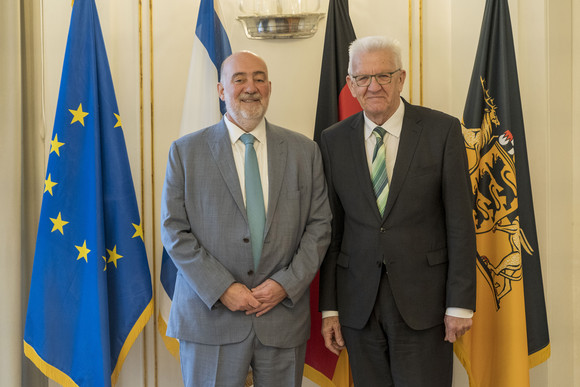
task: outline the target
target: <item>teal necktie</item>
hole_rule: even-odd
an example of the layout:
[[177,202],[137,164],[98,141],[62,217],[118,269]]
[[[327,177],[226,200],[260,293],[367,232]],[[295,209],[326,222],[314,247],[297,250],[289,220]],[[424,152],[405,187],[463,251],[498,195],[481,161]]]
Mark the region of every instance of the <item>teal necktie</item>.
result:
[[386,156],[384,140],[383,140],[386,130],[381,127],[377,127],[372,131],[376,138],[376,143],[373,155],[372,164],[372,179],[374,191],[375,192],[377,205],[381,215],[383,216],[387,201],[388,193],[389,192],[388,177],[386,169]]
[[255,140],[254,136],[248,133],[244,133],[239,139],[245,144],[245,180],[246,208],[250,231],[250,235],[255,269],[257,269],[260,260],[263,244],[265,221],[265,206],[256,152],[253,145]]

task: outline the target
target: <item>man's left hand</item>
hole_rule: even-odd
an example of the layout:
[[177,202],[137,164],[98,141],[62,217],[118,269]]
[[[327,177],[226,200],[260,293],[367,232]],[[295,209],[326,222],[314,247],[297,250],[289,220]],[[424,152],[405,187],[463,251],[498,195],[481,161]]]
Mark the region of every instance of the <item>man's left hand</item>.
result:
[[257,318],[268,312],[287,297],[287,293],[281,285],[275,281],[268,278],[266,281],[251,290],[253,295],[261,304],[259,307],[245,311],[247,315],[255,313]]
[[445,315],[444,319],[445,327],[445,339],[443,340],[453,343],[460,337],[466,333],[470,329],[472,325],[472,318],[463,318]]

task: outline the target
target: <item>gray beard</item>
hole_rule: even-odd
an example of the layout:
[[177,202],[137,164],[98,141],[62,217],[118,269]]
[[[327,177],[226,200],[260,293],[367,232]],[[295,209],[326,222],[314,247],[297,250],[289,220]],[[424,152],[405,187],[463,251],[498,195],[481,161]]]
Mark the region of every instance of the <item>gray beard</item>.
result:
[[237,111],[230,108],[229,104],[226,103],[226,109],[228,113],[231,117],[242,129],[246,130],[250,130],[254,129],[264,116],[266,112],[266,108],[261,105],[253,109],[241,109]]

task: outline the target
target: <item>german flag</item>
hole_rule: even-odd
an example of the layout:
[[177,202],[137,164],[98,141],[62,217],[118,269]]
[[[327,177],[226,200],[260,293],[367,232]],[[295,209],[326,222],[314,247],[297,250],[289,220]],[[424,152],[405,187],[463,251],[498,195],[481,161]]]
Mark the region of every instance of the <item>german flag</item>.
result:
[[511,24],[507,0],[487,0],[479,43],[462,122],[474,198],[474,219],[477,236],[477,302],[472,329],[455,344],[455,352],[467,371],[471,387],[516,387],[529,386],[529,369],[550,357],[550,345],[532,198],[525,136]]
[[320,80],[314,135],[314,140],[319,143],[321,132],[333,124],[350,116],[362,110],[358,102],[351,94],[346,83],[346,77],[348,73],[348,50],[350,43],[354,41],[356,37],[349,15],[348,0],[331,0],[329,5]]
[[[348,5],[348,0],[331,0],[329,5],[320,80],[318,101],[314,134],[314,141],[319,142],[322,131],[333,124],[349,116],[362,110],[358,102],[351,94],[346,83],[346,77],[348,73],[348,47],[356,38],[349,14]],[[304,376],[323,387],[347,387],[353,385],[346,349],[338,357],[326,349],[321,333],[321,316],[318,310],[319,278],[317,274],[311,286],[311,314],[312,318],[311,335],[307,345],[306,362]]]

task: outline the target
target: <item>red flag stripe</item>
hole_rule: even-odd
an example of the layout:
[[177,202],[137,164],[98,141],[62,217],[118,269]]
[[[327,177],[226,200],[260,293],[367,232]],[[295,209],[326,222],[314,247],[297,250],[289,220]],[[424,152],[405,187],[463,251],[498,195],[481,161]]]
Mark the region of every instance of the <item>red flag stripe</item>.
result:
[[347,85],[345,85],[342,89],[339,95],[338,105],[339,121],[340,121],[352,115],[361,111],[362,109],[357,99],[353,97]]

